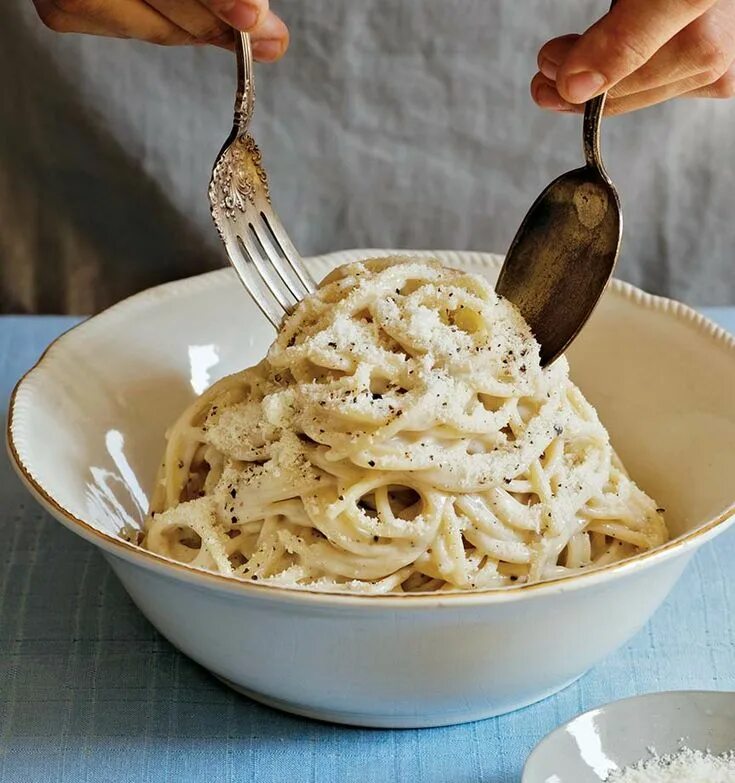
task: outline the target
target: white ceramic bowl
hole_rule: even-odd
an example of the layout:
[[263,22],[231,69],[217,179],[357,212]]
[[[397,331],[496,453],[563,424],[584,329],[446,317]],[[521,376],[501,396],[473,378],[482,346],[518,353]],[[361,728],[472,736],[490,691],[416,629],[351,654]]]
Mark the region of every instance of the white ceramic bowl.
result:
[[[660,605],[698,547],[725,529],[733,514],[735,462],[735,342],[721,330],[684,306],[650,296],[615,282],[570,356],[576,380],[598,409],[632,475],[664,508],[675,539],[662,549],[601,570],[543,584],[468,594],[375,597],[317,594],[236,581],[176,564],[127,544],[116,535],[124,522],[140,523],[164,442],[164,431],[193,396],[217,378],[260,360],[274,334],[229,270],[162,286],[128,299],[60,338],[16,389],[9,417],[9,449],[19,472],[44,506],[65,525],[100,548],[139,608],[174,645],[234,687],[259,700],[296,713],[345,723],[386,727],[437,726],[488,717],[522,707],[561,689],[634,634]],[[436,253],[449,264],[495,275],[498,259],[483,254]],[[381,251],[339,253],[311,262],[318,275],[337,263]]]
[[735,693],[716,691],[672,691],[633,697],[608,704],[580,715],[549,734],[533,751],[525,765],[521,783],[599,783],[615,772],[651,757],[651,749],[659,756],[678,753],[683,747],[717,755],[735,751]]

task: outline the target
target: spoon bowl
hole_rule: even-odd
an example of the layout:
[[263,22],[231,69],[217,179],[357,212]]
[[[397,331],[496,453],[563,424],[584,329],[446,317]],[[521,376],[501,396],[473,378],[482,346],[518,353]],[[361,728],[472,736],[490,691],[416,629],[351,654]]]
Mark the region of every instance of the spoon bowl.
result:
[[585,108],[583,137],[586,165],[557,177],[539,196],[524,219],[510,247],[496,286],[497,292],[516,305],[528,323],[540,345],[542,366],[548,365],[564,352],[588,320],[612,275],[619,252],[622,234],[622,216],[619,196],[602,163],[599,144],[599,131],[606,93],[589,101]]

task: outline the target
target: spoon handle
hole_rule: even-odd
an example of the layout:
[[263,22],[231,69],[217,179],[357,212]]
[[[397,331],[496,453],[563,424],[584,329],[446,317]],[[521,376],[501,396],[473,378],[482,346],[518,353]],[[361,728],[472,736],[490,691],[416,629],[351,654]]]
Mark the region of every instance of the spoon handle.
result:
[[593,98],[586,103],[584,112],[583,133],[583,148],[587,165],[597,170],[607,179],[607,175],[602,160],[600,146],[600,130],[607,92]]
[[[585,106],[583,128],[583,147],[585,159],[588,166],[599,172],[606,181],[611,182],[609,177],[602,161],[600,146],[600,128],[607,96],[607,91],[587,101]],[[610,10],[614,7],[618,0],[611,0]]]

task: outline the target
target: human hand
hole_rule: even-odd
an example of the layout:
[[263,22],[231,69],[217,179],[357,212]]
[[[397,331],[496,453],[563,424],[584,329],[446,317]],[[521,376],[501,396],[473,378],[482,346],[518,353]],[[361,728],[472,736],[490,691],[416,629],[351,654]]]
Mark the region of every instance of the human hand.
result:
[[85,33],[111,37],[136,39],[164,45],[211,44],[233,48],[233,29],[249,32],[252,36],[253,56],[260,61],[274,61],[280,58],[288,47],[288,29],[281,19],[269,10],[268,0],[33,0],[36,10],[46,26],[55,31]]
[[617,4],[601,19],[582,35],[567,35],[550,40],[541,49],[538,56],[539,71],[531,82],[532,97],[541,108],[559,111],[583,111],[583,102],[608,89],[609,94],[606,106],[606,114],[621,114],[649,106],[676,97],[735,98],[735,0],[618,0]]

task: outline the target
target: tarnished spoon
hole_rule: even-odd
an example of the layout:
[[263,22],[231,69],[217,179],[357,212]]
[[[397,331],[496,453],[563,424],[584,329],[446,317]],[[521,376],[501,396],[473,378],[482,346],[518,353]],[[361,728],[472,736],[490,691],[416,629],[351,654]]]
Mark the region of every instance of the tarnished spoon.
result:
[[515,304],[529,324],[541,347],[542,367],[550,364],[568,347],[590,317],[612,274],[619,252],[622,233],[622,215],[618,194],[602,163],[599,140],[601,119],[606,98],[606,93],[587,101],[584,114],[583,143],[586,165],[557,177],[540,195],[524,219],[509,249],[496,286],[497,292]]

